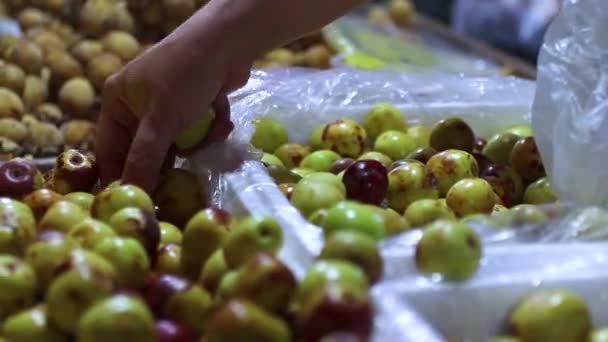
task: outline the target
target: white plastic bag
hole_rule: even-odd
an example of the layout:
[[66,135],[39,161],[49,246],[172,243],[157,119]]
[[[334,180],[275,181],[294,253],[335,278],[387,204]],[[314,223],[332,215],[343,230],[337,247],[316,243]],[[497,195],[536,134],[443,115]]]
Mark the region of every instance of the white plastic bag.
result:
[[562,12],[550,27],[540,54],[536,97],[533,109],[533,126],[544,164],[561,199],[573,201],[582,205],[608,205],[608,37],[608,2],[601,0],[566,0]]

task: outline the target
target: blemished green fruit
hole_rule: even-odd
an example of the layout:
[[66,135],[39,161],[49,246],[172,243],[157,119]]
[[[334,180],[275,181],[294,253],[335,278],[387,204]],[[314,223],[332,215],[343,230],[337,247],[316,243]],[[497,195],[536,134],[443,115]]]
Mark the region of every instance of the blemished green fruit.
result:
[[49,320],[60,329],[67,333],[72,334],[76,332],[78,321],[87,310],[98,301],[110,296],[115,287],[115,274],[114,267],[102,257],[94,253],[82,250],[73,250],[70,259],[69,268],[55,278],[47,290],[46,299]]
[[550,182],[547,177],[543,177],[531,184],[527,187],[524,193],[523,199],[523,203],[530,204],[541,204],[552,203],[557,201],[557,197],[553,191]]
[[175,143],[176,147],[180,150],[188,150],[196,147],[200,145],[205,139],[216,117],[216,113],[211,109],[207,114],[202,116],[198,119],[190,126],[179,133],[175,139]]
[[499,163],[504,165],[508,165],[509,163],[511,151],[516,142],[521,138],[517,135],[512,133],[506,132],[502,132],[504,133],[499,133],[490,138],[483,149],[481,153],[494,163]]
[[389,130],[379,135],[376,139],[374,145],[374,150],[382,153],[394,160],[399,160],[405,158],[418,147],[418,145],[414,138],[401,131]]
[[299,144],[293,143],[286,143],[281,145],[274,151],[274,155],[281,160],[284,166],[290,169],[298,167],[302,161],[307,156],[311,153],[310,147]]
[[439,121],[432,128],[430,136],[430,147],[432,147],[438,151],[443,151],[451,149],[456,149],[468,152],[472,152],[475,145],[475,136],[473,131],[469,125],[461,119],[457,117],[450,117]]
[[405,217],[413,227],[421,227],[440,219],[453,220],[456,218],[453,211],[436,199],[422,199],[416,201],[409,205],[404,214]]
[[160,221],[159,225],[161,237],[160,244],[162,245],[171,244],[169,243],[181,244],[182,240],[182,231],[176,226],[168,222],[164,222]]
[[446,196],[446,202],[450,209],[460,217],[480,213],[490,214],[495,204],[495,194],[491,185],[483,179],[479,178],[467,178],[459,181],[451,187]]
[[511,151],[510,158],[510,164],[516,172],[520,174],[523,179],[528,182],[532,182],[545,176],[545,171],[541,156],[535,141],[535,137],[529,137],[518,140]]
[[273,217],[260,216],[258,217],[250,217],[242,220],[234,226],[230,234],[225,241],[223,246],[224,256],[227,264],[232,270],[244,263],[251,257],[260,252],[265,252],[271,254],[277,253],[283,242],[283,233],[280,225]]
[[561,341],[565,342],[586,341],[591,331],[592,325],[589,309],[584,301],[576,294],[566,289],[539,289],[526,296],[515,308],[510,317],[510,326],[513,333],[524,341],[536,342],[547,341]]
[[93,251],[103,257],[113,265],[116,272],[116,283],[119,287],[124,288],[140,289],[144,284],[150,271],[150,263],[146,251],[138,241],[132,238],[114,237],[107,237],[97,243]]
[[387,197],[389,207],[398,212],[403,212],[414,202],[421,199],[437,199],[439,195],[435,180],[427,166],[417,161],[409,161],[389,172],[388,176],[389,182]]
[[78,242],[81,247],[85,249],[92,249],[97,242],[107,237],[117,236],[112,227],[105,223],[89,217],[83,220],[71,228],[68,233],[69,236]]
[[264,163],[268,165],[274,165],[284,167],[284,165],[282,161],[279,158],[272,154],[264,152],[263,156],[261,160]]
[[0,255],[0,321],[15,313],[28,307],[34,303],[37,287],[35,271],[28,264],[14,256],[8,255]]
[[231,229],[232,219],[229,213],[221,209],[215,208],[209,208],[201,211],[191,218],[186,226],[182,240],[182,268],[187,278],[194,280],[198,279],[200,271],[208,258],[217,250],[222,247],[229,235]]
[[126,207],[118,211],[111,217],[109,222],[112,227],[118,236],[135,238],[144,248],[148,254],[151,263],[154,264],[156,252],[160,242],[160,229],[158,221],[152,213],[136,207]]
[[386,235],[386,230],[384,217],[379,211],[372,207],[349,201],[343,201],[329,208],[326,216],[322,223],[322,227],[326,236],[330,236],[338,231],[350,230],[364,234],[376,240],[383,239]]
[[345,191],[336,186],[331,185],[323,181],[300,181],[295,187],[291,196],[291,204],[298,209],[304,217],[307,217],[319,209],[326,209],[345,199]]
[[432,157],[426,164],[429,172],[433,175],[437,182],[440,196],[445,196],[450,188],[458,181],[465,178],[473,178],[479,176],[479,167],[474,156],[464,151],[460,150],[449,149],[439,153]]
[[246,299],[254,303],[264,310],[278,314],[285,313],[295,293],[297,286],[297,281],[291,270],[276,257],[274,255],[266,253],[259,253],[248,259],[239,269],[236,283],[231,292],[232,297]]
[[419,271],[426,274],[437,274],[448,280],[452,280],[456,281],[466,279],[473,275],[477,270],[479,266],[482,253],[482,246],[479,235],[466,224],[459,222],[444,220],[440,220],[432,223],[426,227],[421,238],[416,247],[415,258],[416,265]]
[[337,231],[328,237],[326,241],[320,256],[321,259],[332,259],[345,260],[359,266],[366,274],[370,283],[374,283],[378,281],[382,275],[383,269],[383,262],[377,245],[377,241],[364,234],[353,231]]
[[212,317],[207,325],[205,338],[207,342],[242,341],[246,335],[247,341],[266,342],[287,342],[291,341],[291,334],[288,325],[280,319],[266,312],[254,304],[245,300],[239,299],[227,301]]
[[402,233],[411,229],[412,227],[411,223],[405,218],[391,208],[384,209],[384,217],[386,232],[388,236],[396,235]]
[[22,255],[29,244],[35,239],[36,233],[36,222],[33,214],[30,208],[26,205],[18,201],[8,198],[0,198],[0,254],[7,254]]
[[65,342],[69,341],[69,337],[50,324],[47,318],[46,307],[43,303],[39,305],[17,313],[7,318],[4,322],[0,329],[8,340],[12,342],[34,342],[38,341],[51,342]]
[[275,165],[268,165],[266,168],[270,176],[277,184],[290,183],[297,183],[303,177],[299,173],[295,173],[283,166]]
[[288,131],[286,127],[278,121],[268,118],[262,118],[254,121],[255,131],[251,139],[252,145],[268,153],[272,153],[280,146],[288,142]]
[[335,152],[330,150],[319,150],[313,152],[305,157],[300,164],[300,167],[320,172],[329,172],[333,163],[341,158],[341,156]]
[[76,240],[59,232],[51,231],[40,233],[35,242],[28,246],[25,255],[25,261],[32,267],[36,274],[39,293],[42,293],[46,289],[57,269],[67,261],[72,251],[79,246]]
[[40,221],[38,227],[39,230],[47,231],[51,230],[63,232],[67,233],[76,225],[83,221],[88,217],[88,213],[78,205],[67,201],[59,201],[50,207]]
[[391,104],[387,103],[380,103],[373,108],[369,113],[367,113],[362,122],[365,129],[370,139],[374,140],[381,134],[387,131],[392,130],[407,132],[407,123],[403,114],[398,108]]
[[324,128],[322,136],[322,145],[324,149],[328,149],[338,153],[339,154],[344,157],[356,158],[364,151],[367,138],[367,134],[364,128],[355,121],[346,119],[340,119],[329,123]]
[[91,208],[91,215],[92,217],[104,222],[109,223],[111,218],[115,213],[124,208],[139,208],[150,213],[154,213],[154,205],[150,197],[141,188],[131,185],[121,185],[114,187],[109,187],[97,194]]
[[155,324],[152,314],[141,300],[133,296],[123,295],[115,295],[106,299],[100,301],[90,308],[79,321],[77,333],[78,341],[87,342],[125,341],[138,342],[148,342],[155,341],[156,337]]

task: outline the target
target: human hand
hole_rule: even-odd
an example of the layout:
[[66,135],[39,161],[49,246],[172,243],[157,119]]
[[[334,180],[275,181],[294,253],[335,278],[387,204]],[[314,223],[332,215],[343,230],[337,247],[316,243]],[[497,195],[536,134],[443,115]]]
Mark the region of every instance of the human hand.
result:
[[244,84],[249,78],[250,63],[233,63],[210,42],[192,42],[190,36],[178,30],[162,42],[148,50],[106,81],[103,94],[102,107],[98,125],[96,152],[100,169],[102,182],[106,183],[118,179],[137,185],[149,192],[154,190],[164,160],[177,134],[187,127],[212,107],[217,114],[205,142],[224,140],[232,130],[227,93]]

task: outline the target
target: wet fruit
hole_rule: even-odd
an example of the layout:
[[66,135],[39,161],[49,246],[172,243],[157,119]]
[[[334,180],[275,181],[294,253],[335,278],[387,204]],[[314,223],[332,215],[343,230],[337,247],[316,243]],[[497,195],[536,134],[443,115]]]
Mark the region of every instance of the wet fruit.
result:
[[28,307],[34,302],[37,287],[35,272],[28,264],[14,256],[8,255],[0,255],[0,319],[4,319],[17,312]]
[[420,272],[428,274],[437,274],[448,280],[463,280],[469,277],[475,273],[479,267],[482,251],[482,247],[480,239],[477,233],[466,224],[452,221],[440,220],[432,223],[426,227],[421,238],[416,247],[415,258],[416,266]]
[[155,272],[159,274],[172,274],[182,276],[183,274],[181,263],[182,257],[182,246],[178,244],[172,243],[164,244],[160,246],[157,252],[156,263],[154,269]]
[[472,152],[475,145],[475,136],[473,131],[468,124],[461,119],[456,117],[451,117],[438,121],[432,128],[430,136],[430,146],[438,151],[443,151],[451,149],[456,149],[468,152]]
[[495,202],[494,198],[495,194],[491,185],[486,181],[480,178],[467,178],[459,181],[451,187],[446,196],[446,201],[450,209],[454,210],[454,213],[460,217],[478,213],[483,213],[490,214],[494,206]]
[[440,195],[445,196],[452,185],[453,185],[461,179],[477,177],[479,173],[479,167],[474,157],[465,151],[450,149],[439,153],[429,159],[427,166],[429,172],[433,175],[437,182]]
[[320,256],[321,259],[332,259],[345,260],[359,266],[366,274],[371,284],[375,283],[380,279],[383,269],[383,262],[377,245],[377,241],[364,234],[353,231],[339,231],[330,235],[326,241]]
[[450,220],[454,220],[455,216],[453,211],[436,199],[420,199],[409,205],[404,214],[405,217],[412,226],[413,227],[421,227],[440,219]]
[[274,153],[280,146],[288,143],[288,131],[285,126],[277,121],[270,118],[262,118],[255,121],[255,131],[251,139],[252,145],[268,153]]
[[346,169],[342,179],[346,189],[347,198],[364,203],[379,205],[384,199],[386,195],[389,183],[386,168],[380,162],[373,160],[359,160]]
[[576,294],[568,290],[556,289],[541,289],[531,293],[522,300],[513,311],[510,318],[510,325],[513,333],[524,341],[583,341],[587,339],[591,329],[591,321],[589,309],[583,300]]

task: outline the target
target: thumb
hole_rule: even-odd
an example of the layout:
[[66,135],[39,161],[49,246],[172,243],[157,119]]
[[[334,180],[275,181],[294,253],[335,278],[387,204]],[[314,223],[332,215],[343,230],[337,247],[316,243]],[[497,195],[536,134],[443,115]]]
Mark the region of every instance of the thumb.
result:
[[167,126],[167,123],[160,114],[146,115],[142,118],[126,159],[123,175],[123,181],[127,183],[137,185],[149,193],[153,193],[158,181],[163,163],[172,143],[175,130]]

